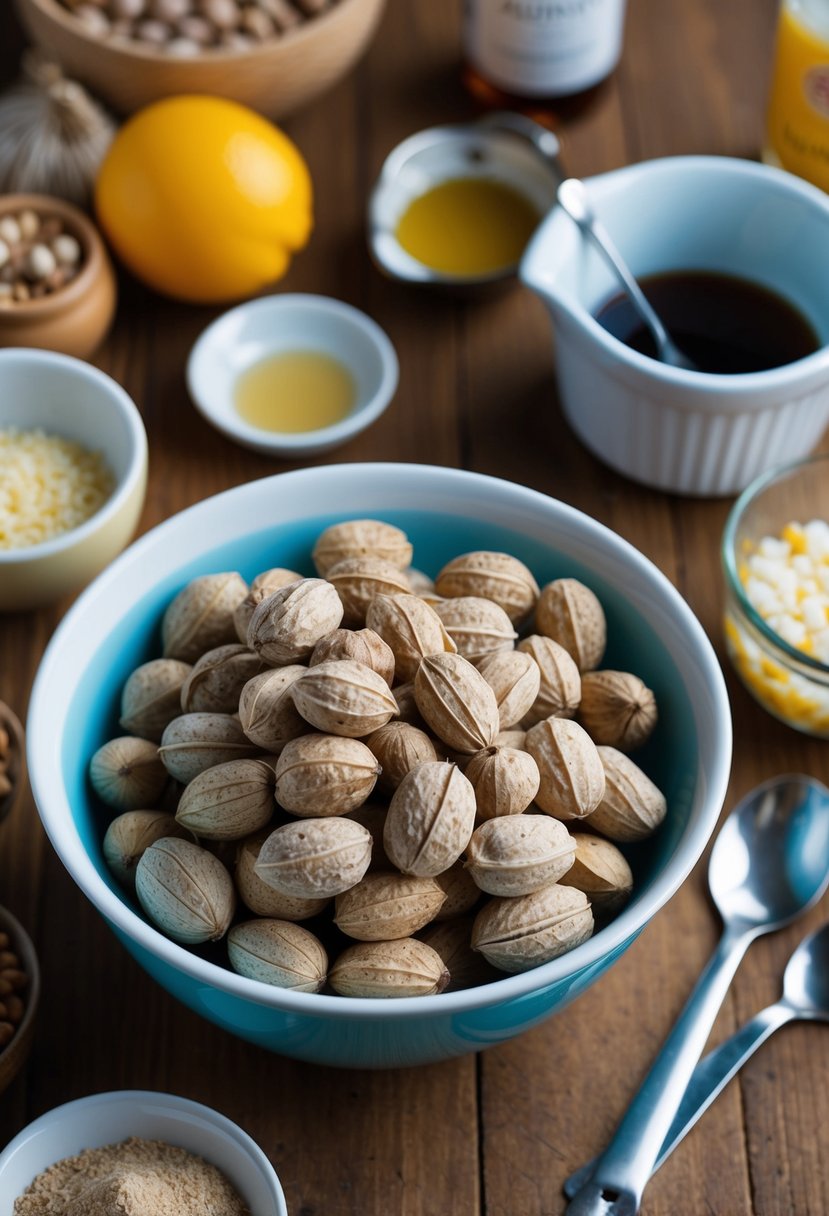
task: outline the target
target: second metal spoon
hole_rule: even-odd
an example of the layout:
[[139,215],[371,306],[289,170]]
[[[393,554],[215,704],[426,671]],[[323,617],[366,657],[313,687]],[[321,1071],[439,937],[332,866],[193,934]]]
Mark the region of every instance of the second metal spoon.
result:
[[663,324],[645,296],[604,226],[595,214],[583,182],[575,178],[568,178],[558,186],[557,195],[559,205],[592,241],[618,277],[638,314],[654,339],[659,361],[686,370],[698,370],[697,366],[683,354],[673,342]]

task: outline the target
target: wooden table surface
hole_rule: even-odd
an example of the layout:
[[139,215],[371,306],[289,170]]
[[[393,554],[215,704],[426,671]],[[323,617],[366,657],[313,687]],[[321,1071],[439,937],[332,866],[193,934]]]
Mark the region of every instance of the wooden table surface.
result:
[[[526,1036],[482,1054],[411,1071],[334,1072],[274,1056],[226,1034],[176,1003],[136,966],[73,884],[46,841],[30,799],[0,831],[0,899],[30,927],[40,950],[44,985],[37,1037],[27,1070],[0,1101],[0,1144],[49,1107],[94,1091],[131,1087],[163,1088],[211,1104],[242,1124],[266,1150],[279,1172],[292,1216],[550,1216],[564,1209],[559,1187],[568,1173],[603,1146],[670,1026],[719,934],[701,865],[618,964],[573,1006]],[[400,353],[401,384],[393,406],[369,432],[325,460],[405,460],[463,467],[515,480],[571,503],[616,530],[656,562],[690,602],[722,656],[718,540],[730,502],[685,500],[638,487],[598,464],[571,435],[554,402],[550,332],[542,303],[521,288],[487,305],[443,301],[382,280],[369,263],[362,234],[366,197],[384,156],[398,140],[421,127],[474,113],[458,82],[459,0],[391,0],[376,40],[357,70],[332,93],[286,124],[310,163],[316,189],[316,229],[309,249],[296,260],[283,288],[331,294],[364,308],[385,326]],[[599,107],[566,130],[566,163],[580,176],[671,153],[758,154],[773,35],[774,0],[631,0],[622,65]],[[651,1216],[685,1213],[821,1216],[829,1211],[829,1035],[821,1025],[795,1025],[765,1046],[651,1184],[642,1210]],[[127,387],[143,413],[151,446],[151,478],[142,530],[214,492],[289,467],[242,451],[201,422],[188,400],[183,373],[186,352],[214,312],[161,301],[125,278],[118,322],[95,361]],[[829,780],[829,748],[780,726],[756,707],[727,669],[736,735],[730,802],[765,777],[798,769]],[[795,927],[753,946],[713,1033],[716,1042],[778,994],[783,965],[800,938],[826,915],[826,905]],[[66,604],[50,610],[0,619],[0,695],[23,715],[38,659]],[[21,41],[5,4],[0,22],[0,66],[9,78]]]

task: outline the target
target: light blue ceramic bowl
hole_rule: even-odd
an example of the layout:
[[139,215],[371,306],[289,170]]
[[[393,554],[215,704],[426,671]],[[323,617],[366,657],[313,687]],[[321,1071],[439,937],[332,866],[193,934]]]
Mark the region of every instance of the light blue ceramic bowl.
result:
[[[28,724],[30,776],[37,804],[48,835],[69,872],[133,956],[170,993],[213,1022],[268,1049],[310,1061],[350,1067],[390,1067],[435,1061],[496,1044],[534,1026],[577,996],[615,961],[686,878],[713,831],[727,785],[731,753],[730,713],[723,678],[709,642],[687,605],[661,573],[625,541],[574,509],[520,486],[465,472],[417,465],[353,464],[292,472],[236,488],[177,515],[135,543],[77,600],[52,639],[35,682]],[[640,762],[666,792],[670,814],[654,840],[629,852],[636,878],[635,897],[620,916],[576,951],[532,971],[458,993],[384,1001],[288,992],[247,979],[161,936],[110,877],[100,849],[105,820],[86,782],[89,756],[116,731],[120,688],[132,668],[160,652],[160,622],[165,607],[185,582],[200,574],[237,568],[245,578],[276,565],[312,572],[309,555],[316,535],[333,520],[377,516],[404,527],[415,546],[415,565],[433,574],[450,557],[475,548],[504,549],[525,560],[541,583],[566,574],[581,578],[596,591],[606,610],[610,632],[606,666],[636,671],[655,691],[661,713],[657,729]]]

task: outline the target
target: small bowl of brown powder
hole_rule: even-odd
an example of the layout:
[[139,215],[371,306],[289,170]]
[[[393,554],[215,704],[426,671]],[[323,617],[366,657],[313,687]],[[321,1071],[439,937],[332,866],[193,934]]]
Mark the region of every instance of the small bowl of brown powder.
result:
[[285,1201],[276,1173],[262,1150],[241,1128],[211,1108],[174,1095],[144,1091],[120,1091],[89,1096],[55,1108],[25,1128],[0,1155],[0,1216],[288,1216]]

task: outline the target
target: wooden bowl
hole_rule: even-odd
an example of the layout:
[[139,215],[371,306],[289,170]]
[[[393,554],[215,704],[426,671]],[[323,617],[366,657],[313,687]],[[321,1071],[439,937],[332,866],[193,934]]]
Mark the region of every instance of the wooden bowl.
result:
[[40,216],[57,216],[63,223],[66,231],[76,237],[82,248],[82,264],[79,273],[65,286],[48,295],[9,306],[0,310],[0,347],[31,347],[53,350],[80,358],[87,359],[101,342],[113,319],[116,305],[116,281],[110,260],[98,231],[88,218],[72,204],[51,196],[35,194],[11,194],[0,197],[0,217],[30,209]]
[[33,943],[16,918],[4,908],[0,907],[0,931],[6,932],[11,939],[12,949],[17,955],[28,978],[28,985],[24,991],[25,1003],[25,1012],[15,1034],[6,1047],[0,1050],[0,1093],[7,1088],[25,1062],[31,1046],[40,988],[40,970]]
[[214,50],[186,59],[168,57],[162,50],[138,42],[108,41],[88,34],[81,24],[58,0],[15,0],[21,20],[35,43],[54,56],[68,74],[86,84],[91,91],[119,113],[128,114],[152,102],[171,95],[186,93],[210,94],[241,102],[271,118],[281,117],[326,91],[347,72],[366,46],[381,15],[386,0],[340,0],[330,11],[311,19],[291,31],[245,51]]
[[0,824],[9,815],[19,800],[25,781],[25,740],[23,728],[17,716],[6,703],[0,700],[0,728],[8,734],[10,746],[7,767],[7,773],[13,789],[4,797],[0,796]]

